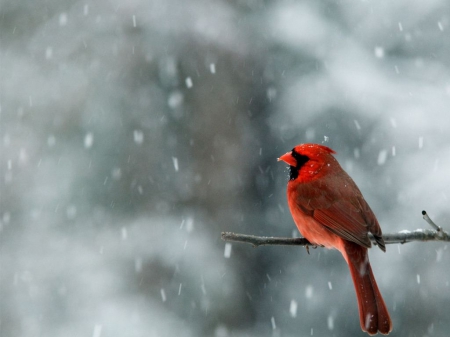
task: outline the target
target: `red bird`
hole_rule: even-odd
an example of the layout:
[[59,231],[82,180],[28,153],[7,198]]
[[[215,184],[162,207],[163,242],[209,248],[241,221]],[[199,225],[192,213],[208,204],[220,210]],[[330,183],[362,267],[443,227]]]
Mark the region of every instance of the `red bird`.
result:
[[371,246],[371,242],[368,236],[369,232],[373,235],[379,248],[384,251],[386,250],[380,226],[375,216],[355,183],[341,167],[333,155],[334,151],[326,146],[315,144],[300,144],[291,151],[278,158],[290,165],[290,179],[287,186],[287,199],[292,216],[301,234],[313,244],[339,250],[348,264],[355,288],[358,303],[361,329],[371,335],[378,333],[387,334],[392,330],[392,322],[384,301],[377,286],[368,258],[368,250]]

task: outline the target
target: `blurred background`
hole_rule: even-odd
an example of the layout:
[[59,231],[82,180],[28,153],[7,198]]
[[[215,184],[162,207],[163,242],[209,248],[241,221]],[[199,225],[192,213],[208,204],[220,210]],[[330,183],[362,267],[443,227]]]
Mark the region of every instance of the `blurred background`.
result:
[[[286,164],[276,162],[277,157],[303,142],[323,143],[337,151],[337,159],[357,183],[380,221],[384,233],[428,227],[420,213],[425,208],[434,221],[450,231],[450,7],[447,1],[352,1],[162,0],[34,1],[0,0],[0,116],[1,120],[0,245],[0,331],[2,336],[361,336],[356,299],[347,266],[338,252],[317,248],[308,255],[303,247],[260,247],[238,244],[227,245],[219,238],[222,231],[271,236],[298,236],[287,206],[285,193],[288,176]],[[395,324],[391,336],[447,336],[450,329],[450,256],[448,243],[431,242],[388,246],[386,254],[375,248],[370,251],[372,267]]]

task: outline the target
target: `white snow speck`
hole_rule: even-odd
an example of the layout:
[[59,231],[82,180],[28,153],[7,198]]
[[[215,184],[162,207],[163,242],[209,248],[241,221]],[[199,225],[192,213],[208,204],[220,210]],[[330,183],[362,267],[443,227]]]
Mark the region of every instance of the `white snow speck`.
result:
[[444,29],[444,28],[441,22],[439,20],[438,23],[437,23],[440,30],[441,31],[445,30]]
[[400,31],[403,31],[403,27],[401,22],[398,22],[398,26]]
[[328,142],[329,138],[329,137],[324,135],[324,142]]
[[172,157],[174,168],[177,173],[179,169],[178,163],[178,159],[176,157]]
[[52,58],[53,54],[53,51],[52,46],[51,48],[50,46],[46,48],[45,53],[45,57],[47,60]]
[[392,146],[392,156],[395,157],[396,155],[396,150],[395,146]]
[[328,286],[331,291],[332,289],[332,284],[330,280],[328,283]]
[[377,161],[378,166],[379,165],[384,165],[386,161],[387,157],[387,151],[385,150],[381,150],[379,153]]
[[275,88],[271,87],[267,89],[267,96],[269,100],[270,103],[273,99],[275,99],[277,95],[277,90]]
[[374,50],[374,53],[377,58],[383,58],[385,54],[384,50],[385,49],[379,46],[376,46]]
[[214,63],[211,63],[210,66],[210,72],[213,74],[217,73],[216,72],[216,68]]
[[275,330],[276,328],[275,318],[272,316],[271,319],[272,329]]
[[171,109],[174,109],[179,107],[183,104],[184,100],[184,97],[182,93],[178,91],[173,91],[169,96],[168,100],[168,104]]
[[183,283],[180,283],[179,288],[178,295],[180,295],[181,294],[182,284]]
[[56,143],[56,138],[52,135],[50,135],[47,139],[47,144],[49,147],[53,147]]
[[92,337],[100,337],[101,335],[102,329],[102,325],[100,324],[96,324],[94,327],[93,333]]
[[[161,288],[160,292],[161,294],[162,301],[165,302],[166,300],[166,294],[164,288]],[[180,286],[181,288],[181,285]]]
[[194,221],[191,217],[187,218],[186,223],[186,231],[189,233],[193,231],[194,227]]
[[290,306],[289,310],[291,317],[295,318],[297,315],[297,311],[298,305],[296,301],[295,300],[291,300],[290,305]]
[[186,87],[188,88],[192,88],[193,86],[193,82],[191,78],[192,77],[187,77],[185,80]]
[[424,139],[423,137],[419,137],[419,139],[418,143],[419,149],[422,149],[423,147]]
[[355,148],[354,151],[354,156],[355,158],[359,158],[360,156],[360,152],[358,148]]
[[400,72],[399,69],[397,65],[395,65],[394,68],[397,74],[401,73]]
[[111,172],[111,175],[114,180],[120,180],[122,173],[121,174],[121,169],[119,168],[113,168]]
[[91,148],[93,144],[94,140],[94,137],[92,133],[87,133],[85,136],[84,140],[84,144],[85,148]]
[[421,281],[420,278],[420,274],[417,274],[416,276],[417,282],[419,285]]
[[312,337],[313,334],[313,328],[311,328],[311,332],[310,333]]
[[140,130],[134,130],[133,133],[133,138],[135,143],[140,145],[141,144],[143,143],[144,139],[144,133]]
[[136,27],[137,25],[136,21],[136,17],[134,14],[132,17],[133,25],[133,27]]
[[127,234],[127,229],[126,227],[122,227],[121,230],[121,236],[122,240],[126,240],[128,235]]
[[358,121],[356,120],[354,120],[354,123],[357,130],[361,130],[361,127]]
[[305,289],[305,297],[308,299],[312,298],[313,294],[313,287],[310,285],[308,285]]
[[223,326],[224,325],[220,325],[215,329],[214,333],[214,337],[229,337],[230,335],[229,331],[228,331],[227,327]]
[[83,12],[84,16],[87,16],[89,13],[89,5],[85,4],[83,8]]
[[67,13],[61,13],[59,17],[59,24],[60,26],[64,26],[67,25],[68,17],[67,18]]
[[232,249],[232,244],[230,243],[226,243],[225,246],[224,253],[224,257],[226,258],[230,258]]
[[334,319],[330,314],[327,319],[327,325],[329,330],[333,330],[334,328]]

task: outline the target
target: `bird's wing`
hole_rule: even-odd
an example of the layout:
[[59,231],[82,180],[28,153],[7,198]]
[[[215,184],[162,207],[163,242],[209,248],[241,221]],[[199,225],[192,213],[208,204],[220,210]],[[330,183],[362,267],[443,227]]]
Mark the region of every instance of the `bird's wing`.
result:
[[305,213],[310,215],[332,232],[345,239],[356,243],[367,248],[371,246],[371,242],[368,236],[369,231],[373,234],[382,250],[386,250],[381,235],[381,229],[375,216],[356,185],[350,177],[345,173],[338,179],[328,178],[315,180],[297,185],[297,198],[296,203]]

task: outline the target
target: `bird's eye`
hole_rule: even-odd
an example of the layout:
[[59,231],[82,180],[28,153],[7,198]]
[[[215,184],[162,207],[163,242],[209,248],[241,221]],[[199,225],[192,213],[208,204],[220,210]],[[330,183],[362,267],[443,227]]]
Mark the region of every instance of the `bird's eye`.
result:
[[300,154],[293,149],[292,151],[292,155],[296,161],[297,162],[296,169],[299,169],[305,164],[309,161],[309,157],[304,155]]

